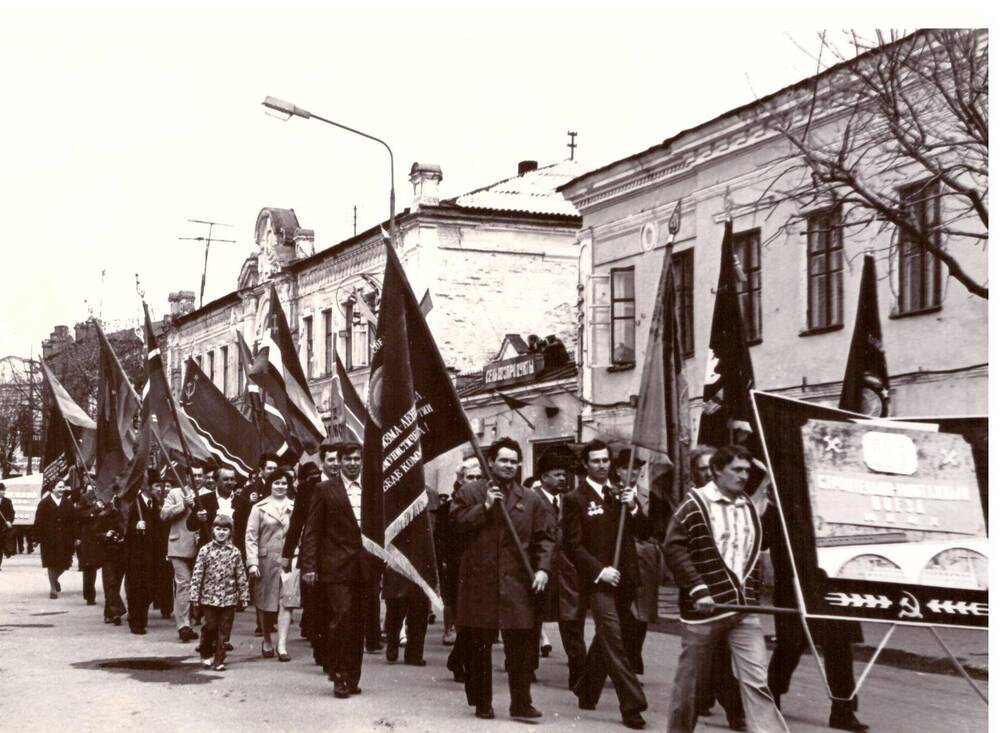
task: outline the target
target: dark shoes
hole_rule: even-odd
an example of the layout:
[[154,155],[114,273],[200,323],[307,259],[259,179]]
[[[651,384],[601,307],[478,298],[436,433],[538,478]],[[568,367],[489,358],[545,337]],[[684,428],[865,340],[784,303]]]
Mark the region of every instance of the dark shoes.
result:
[[412,660],[408,660],[404,659],[404,664],[411,666],[422,667],[426,666],[427,662],[423,659]]
[[130,633],[137,635],[144,635],[147,633],[146,629],[142,628],[131,628]]
[[57,592],[53,591],[50,591],[49,596],[50,599],[57,599],[58,597]]
[[622,723],[628,728],[633,729],[643,729],[646,724],[644,719],[641,714],[637,712],[631,713],[623,713]]
[[480,719],[491,720],[495,718],[495,714],[492,706],[487,706],[483,707],[477,706],[475,713],[475,716]]
[[279,662],[291,662],[291,657],[287,653],[283,652],[278,652],[277,655]]
[[591,711],[596,709],[596,703],[584,700],[583,698],[578,698],[578,705],[579,709]]
[[852,731],[856,733],[863,733],[870,727],[857,719],[853,712],[847,712],[838,714],[831,713],[829,720],[829,727],[835,729],[848,731]]
[[334,685],[334,697],[341,699],[345,699],[350,697],[350,689],[345,681],[336,681]]
[[179,637],[182,642],[186,642],[198,639],[199,637],[196,631],[195,633],[192,628],[188,626],[186,626],[179,629],[178,632]]
[[544,714],[533,706],[533,705],[529,705],[522,707],[511,707],[509,712],[511,717],[518,718],[524,718],[528,719],[535,718],[540,718]]
[[552,650],[552,644],[543,644],[540,649],[540,653],[541,657],[546,658],[551,654]]
[[355,685],[355,686],[349,688],[349,693],[353,696],[362,694],[362,690],[359,686]]
[[386,660],[392,663],[396,662],[398,659],[398,646],[394,645],[387,645],[385,648],[385,654]]
[[275,652],[273,648],[271,649],[265,649],[263,641],[261,647],[261,653],[263,658],[272,658],[275,656]]
[[741,717],[739,718],[728,719],[728,726],[731,730],[738,731],[747,731],[747,725],[745,719]]
[[96,604],[96,600],[94,599],[90,599],[86,600],[86,605],[91,606],[95,606]]

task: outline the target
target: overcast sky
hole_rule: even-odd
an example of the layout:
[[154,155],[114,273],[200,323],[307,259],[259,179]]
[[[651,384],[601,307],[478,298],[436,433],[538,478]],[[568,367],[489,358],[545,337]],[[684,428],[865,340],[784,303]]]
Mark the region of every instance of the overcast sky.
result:
[[[674,133],[813,73],[819,20],[764,12],[755,18],[732,16],[608,14],[596,5],[565,4],[566,12],[527,12],[544,4],[510,3],[508,14],[457,14],[452,7],[423,4],[421,16],[396,12],[312,14],[307,6],[278,14],[257,3],[252,13],[124,14],[110,6],[104,13],[30,15],[0,4],[0,65],[4,77],[0,109],[0,196],[7,225],[0,263],[0,354],[37,355],[40,342],[57,323],[71,326],[92,311],[110,321],[135,318],[139,307],[133,280],[138,272],[155,315],[164,312],[169,290],[199,290],[203,246],[177,237],[205,235],[207,228],[187,223],[189,217],[233,224],[215,233],[237,243],[212,245],[205,302],[232,290],[242,261],[252,251],[255,218],[263,206],[295,208],[301,225],[315,230],[317,250],[353,234],[352,207],[357,206],[359,232],[388,215],[388,160],[381,146],[312,120],[281,121],[266,115],[260,103],[269,94],[388,140],[396,154],[397,209],[410,203],[409,166],[417,160],[443,166],[442,195],[455,195],[515,174],[517,161],[536,158],[543,165],[568,156],[566,130],[578,130],[578,159],[589,169],[649,147]],[[913,18],[902,16],[893,26],[914,28]]]

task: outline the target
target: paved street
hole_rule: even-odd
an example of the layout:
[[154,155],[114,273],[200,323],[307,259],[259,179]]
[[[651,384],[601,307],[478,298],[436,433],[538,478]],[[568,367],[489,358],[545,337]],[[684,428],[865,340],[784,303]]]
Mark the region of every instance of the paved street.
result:
[[[504,731],[527,725],[506,719],[507,695],[500,652],[494,653],[497,721],[477,721],[464,703],[463,691],[444,668],[446,649],[440,645],[440,624],[430,628],[426,669],[387,664],[381,657],[366,656],[361,696],[343,702],[332,697],[332,687],[311,663],[306,643],[296,638],[289,648],[294,661],[288,664],[261,659],[248,612],[239,615],[233,637],[236,648],[224,673],[204,671],[197,663],[193,644],[179,644],[171,622],[155,618],[146,637],[131,636],[125,626],[115,628],[102,624],[100,607],[86,607],[82,599],[80,574],[72,570],[62,577],[63,592],[58,600],[50,600],[37,554],[6,559],[0,577],[0,710],[4,730],[39,731],[71,727],[75,731],[106,731],[141,725],[143,732],[222,730],[465,731],[472,729]],[[958,677],[913,672],[878,665],[864,688],[860,717],[875,730],[962,733],[987,730],[986,708]],[[543,661],[534,693],[536,705],[546,713],[539,725],[554,730],[593,731],[620,730],[614,692],[609,685],[596,712],[577,711],[574,698],[564,689],[566,669],[557,638],[553,658]],[[651,708],[646,715],[650,730],[665,730],[668,694],[680,643],[676,636],[654,633],[647,639],[645,687]],[[827,731],[825,716],[828,711],[814,664],[805,658],[784,705],[792,731]],[[702,732],[727,730],[724,717],[717,712],[698,727]]]

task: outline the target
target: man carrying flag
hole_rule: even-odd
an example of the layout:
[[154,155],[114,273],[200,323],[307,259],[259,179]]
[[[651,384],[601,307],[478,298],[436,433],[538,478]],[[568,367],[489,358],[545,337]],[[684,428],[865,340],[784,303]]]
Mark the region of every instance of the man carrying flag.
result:
[[134,454],[133,420],[140,407],[138,398],[107,338],[99,322],[94,320],[99,343],[99,377],[96,430],[97,494],[101,501],[108,502],[114,491],[114,480],[126,469]]
[[285,437],[287,430],[283,416],[272,406],[267,404],[259,386],[250,378],[250,371],[254,358],[241,332],[235,330],[240,357],[240,367],[245,379],[245,387],[243,395],[241,414],[255,426],[260,444],[259,451],[261,455],[272,453],[279,457],[285,455],[290,449]]

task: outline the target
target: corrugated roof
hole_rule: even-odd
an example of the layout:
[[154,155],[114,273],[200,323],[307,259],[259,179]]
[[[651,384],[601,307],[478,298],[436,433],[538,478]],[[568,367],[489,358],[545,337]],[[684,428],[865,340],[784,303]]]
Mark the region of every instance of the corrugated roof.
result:
[[521,175],[515,176],[447,200],[447,202],[463,208],[555,215],[578,216],[578,210],[556,189],[580,174],[580,165],[575,161],[567,159]]

